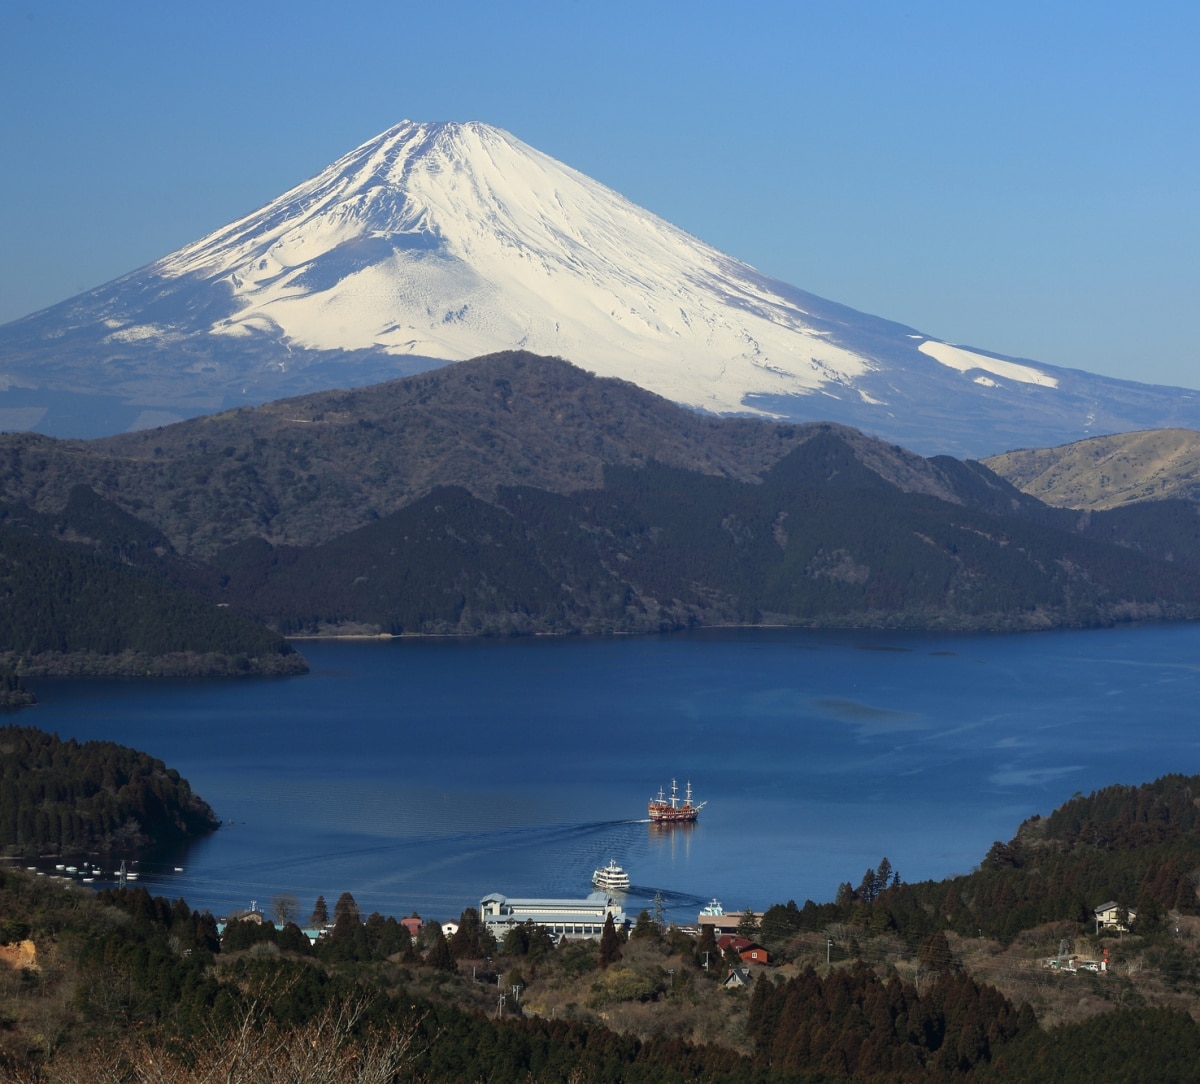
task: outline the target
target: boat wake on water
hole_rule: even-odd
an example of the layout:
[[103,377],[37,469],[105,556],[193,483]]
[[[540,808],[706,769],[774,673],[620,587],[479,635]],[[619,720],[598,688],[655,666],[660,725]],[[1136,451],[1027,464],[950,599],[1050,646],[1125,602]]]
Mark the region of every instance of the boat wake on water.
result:
[[458,852],[464,845],[490,849],[527,847],[539,840],[549,843],[560,840],[599,834],[625,825],[641,825],[649,822],[643,819],[570,823],[536,827],[504,828],[491,831],[475,831],[412,836],[356,847],[341,847],[320,851],[309,851],[301,858],[290,856],[268,861],[256,860],[224,867],[231,873],[241,870],[268,871],[278,869],[294,869],[309,866],[322,866],[331,860],[374,855],[401,854],[416,847],[434,845],[447,852]]
[[[693,803],[690,783],[684,792],[673,780],[670,795],[661,794],[665,814],[614,819],[547,823],[448,824],[395,812],[389,819],[336,817],[265,859],[237,846],[217,866],[206,860],[207,842],[200,843],[183,871],[166,868],[150,877],[157,892],[184,893],[191,902],[221,909],[247,899],[269,900],[280,895],[306,900],[350,890],[363,908],[399,913],[428,906],[454,914],[476,903],[486,892],[569,898],[597,891],[612,893],[634,911],[664,906],[677,920],[701,902],[698,896],[643,884],[631,888],[630,871],[665,880],[675,879],[674,864],[686,860],[686,850],[661,850],[671,836],[682,847],[704,803]],[[248,820],[230,840],[252,839],[258,829]]]

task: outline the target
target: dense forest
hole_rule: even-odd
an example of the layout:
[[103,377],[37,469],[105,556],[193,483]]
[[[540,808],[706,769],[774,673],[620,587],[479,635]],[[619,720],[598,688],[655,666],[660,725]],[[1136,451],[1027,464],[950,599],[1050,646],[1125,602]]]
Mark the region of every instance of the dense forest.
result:
[[1056,526],[1057,512],[998,515],[996,490],[967,469],[942,468],[980,508],[901,490],[864,465],[847,436],[835,429],[811,435],[753,484],[655,464],[605,469],[603,487],[563,495],[527,488],[503,488],[488,502],[459,487],[441,489],[382,519],[315,548],[273,547],[262,540],[246,541],[209,562],[221,577],[217,598],[290,634],[357,626],[397,633],[510,633],[582,631],[658,631],[703,624],[746,623],[1008,629],[1095,625],[1134,618],[1194,617],[1200,613],[1200,584],[1191,568],[1132,548],[1102,542]]
[[[1098,860],[1109,871],[1079,887],[1079,899],[1107,899],[1113,886],[1141,879],[1143,907],[1157,896],[1158,872],[1174,861],[1200,869],[1195,802],[1200,777],[1171,776],[1142,787],[1115,787],[1073,798],[1049,817],[1029,821],[967,878],[907,886],[885,860],[828,904],[778,904],[745,931],[776,951],[774,967],[752,969],[749,989],[726,988],[733,963],[721,960],[710,929],[699,937],[641,914],[626,938],[610,930],[597,942],[554,942],[537,927],[517,927],[497,946],[470,907],[449,939],[433,921],[414,940],[394,916],[362,915],[348,892],[330,909],[318,898],[311,921],[328,925],[314,945],[299,928],[298,902],[284,894],[273,903],[276,921],[258,914],[232,918],[222,931],[213,916],[132,888],[96,892],[18,871],[0,871],[0,938],[25,968],[0,967],[0,1062],[7,1077],[24,1080],[553,1081],[744,1081],[750,1084],[844,1081],[1183,1081],[1192,1079],[1200,1048],[1200,926],[1181,939],[1157,918],[1104,940],[1114,968],[1107,975],[1064,975],[1028,960],[1042,942],[1089,938],[1088,915],[1054,919],[998,897],[995,885],[1018,886],[1033,870],[1071,882]],[[1004,942],[979,929],[956,935],[957,907],[1022,942],[1029,966],[997,968]],[[1194,882],[1190,900],[1176,899],[1173,924],[1196,911]]]
[[89,853],[99,850],[125,852],[142,846],[178,843],[216,829],[218,822],[210,807],[194,793],[178,772],[146,754],[110,742],[63,740],[33,728],[9,725],[0,729],[0,843],[6,854]]
[[280,636],[348,633],[483,635],[645,632],[727,623],[962,629],[1025,629],[1200,617],[1200,516],[1184,501],[1081,514],[1045,506],[978,463],[918,456],[841,426],[701,417],[624,382],[596,378],[558,360],[510,352],[370,388],[325,393],[96,441],[56,441],[23,433],[0,441],[0,664],[19,673],[298,673],[305,665]]
[[67,505],[53,518],[16,505],[0,505],[0,666],[20,674],[124,673],[129,674],[296,673],[305,670],[304,662],[281,636],[186,589],[188,566],[176,558],[158,532],[81,486],[73,488]]
[[1115,899],[1136,915],[1134,927],[1140,935],[1170,934],[1174,917],[1200,915],[1196,876],[1200,868],[1200,776],[1171,775],[1138,787],[1112,786],[1087,796],[1077,795],[1047,817],[1028,820],[1009,843],[996,841],[975,871],[941,881],[905,883],[885,858],[877,869],[867,869],[858,883],[844,882],[831,903],[777,904],[764,914],[761,933],[764,942],[781,950],[798,934],[817,932],[836,924],[851,932],[891,934],[898,937],[914,950],[939,930],[970,938],[978,935],[1006,945],[1027,930],[1044,924],[1064,923],[1087,931],[1093,920],[1093,907]]

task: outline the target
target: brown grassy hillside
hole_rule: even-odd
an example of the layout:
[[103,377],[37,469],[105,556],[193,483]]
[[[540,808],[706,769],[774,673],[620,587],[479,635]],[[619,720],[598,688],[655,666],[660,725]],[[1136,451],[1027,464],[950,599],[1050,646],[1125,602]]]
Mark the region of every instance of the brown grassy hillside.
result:
[[1083,509],[1111,509],[1135,502],[1175,498],[1200,501],[1200,433],[1190,429],[1165,429],[1097,437],[1054,448],[1012,451],[983,460],[984,464],[1024,492],[1054,506]]

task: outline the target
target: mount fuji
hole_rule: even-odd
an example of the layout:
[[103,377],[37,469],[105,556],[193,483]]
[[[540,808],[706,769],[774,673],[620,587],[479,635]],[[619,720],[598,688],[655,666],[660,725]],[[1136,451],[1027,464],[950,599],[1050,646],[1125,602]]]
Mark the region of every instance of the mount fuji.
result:
[[619,377],[704,412],[843,422],[922,452],[978,456],[1020,446],[1056,444],[1100,433],[1171,426],[1200,428],[1200,393],[1120,381],[947,343],[908,327],[852,310],[763,275],[502,131],[482,123],[400,123],[262,208],[136,272],[0,328],[0,427],[84,437],[332,387],[360,386],[508,348],[559,356],[599,375]]

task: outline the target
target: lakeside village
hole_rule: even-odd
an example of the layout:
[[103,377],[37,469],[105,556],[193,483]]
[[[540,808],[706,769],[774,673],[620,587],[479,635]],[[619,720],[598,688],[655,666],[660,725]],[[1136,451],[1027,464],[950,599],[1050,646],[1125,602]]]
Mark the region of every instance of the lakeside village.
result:
[[[460,932],[462,920],[477,923],[502,955],[533,926],[540,928],[554,945],[567,941],[597,940],[614,935],[625,941],[641,922],[653,921],[661,928],[661,920],[643,911],[635,924],[623,910],[623,891],[599,889],[582,898],[516,898],[493,892],[481,899],[478,910],[468,909],[459,921],[431,921],[415,914],[398,920],[416,948],[436,940],[452,941]],[[749,936],[757,931],[766,913],[749,910],[727,913],[715,898],[698,913],[695,925],[671,924],[674,930],[697,941],[701,947],[711,945],[712,960],[705,959],[705,969],[723,968],[725,986],[735,988],[752,983],[755,969],[774,964],[770,950]],[[1108,949],[1096,958],[1073,953],[1069,940],[1062,940],[1057,954],[1040,960],[1041,967],[1057,971],[1103,973],[1109,972]],[[1137,914],[1114,901],[1107,901],[1092,910],[1097,933],[1126,934]],[[237,922],[264,924],[268,918],[253,900],[250,909],[232,914],[216,926],[222,938],[228,925]],[[336,923],[329,922],[300,929],[311,945],[332,934]],[[594,882],[602,883],[615,877],[629,878],[621,867],[612,862],[594,872]],[[438,927],[431,939],[430,927]]]
[[[428,922],[417,914],[398,920],[409,935],[413,947],[430,944],[429,927],[434,926],[433,944],[465,936],[506,953],[523,939],[528,942],[530,928],[537,927],[556,945],[565,941],[627,939],[645,922],[663,928],[661,895],[656,895],[653,916],[643,909],[634,923],[623,909],[624,899],[631,886],[630,876],[614,859],[591,875],[594,891],[581,899],[510,897],[496,891],[480,899],[478,910],[467,909],[458,921]],[[721,968],[725,987],[740,988],[753,981],[755,970],[773,965],[771,950],[754,939],[766,913],[749,910],[726,912],[716,897],[698,913],[695,925],[671,925],[676,932],[696,940],[706,970]],[[677,781],[672,779],[669,797],[662,788],[648,803],[648,820],[665,829],[694,823],[706,803],[694,801],[690,780],[680,798]],[[1108,973],[1108,948],[1097,958],[1072,952],[1069,940],[1061,940],[1057,954],[1039,961],[1043,968],[1070,973]],[[1125,933],[1136,919],[1135,912],[1110,899],[1093,910],[1096,932]],[[301,931],[311,944],[331,934],[336,926],[326,921]],[[265,922],[265,917],[252,902],[251,910],[230,917],[230,921]],[[325,911],[324,900],[320,900],[314,918]],[[826,937],[826,953],[829,957],[834,941]],[[477,928],[470,930],[461,928],[467,922]]]
[[[496,891],[480,899],[478,910],[466,910],[458,922],[429,923],[416,914],[400,920],[414,946],[430,944],[425,930],[434,925],[434,945],[464,936],[507,954],[523,937],[527,944],[531,928],[537,928],[555,945],[565,941],[598,940],[602,946],[610,938],[626,939],[647,922],[663,930],[661,895],[656,895],[654,916],[643,910],[632,923],[622,906],[631,885],[630,876],[614,859],[591,875],[594,891],[580,899],[510,897]],[[753,982],[754,969],[772,966],[772,952],[754,938],[766,913],[749,910],[727,913],[716,898],[699,912],[694,926],[673,925],[674,930],[695,940],[707,971],[719,966],[724,971],[723,984],[733,989]],[[694,802],[690,780],[681,798],[676,780],[672,779],[669,797],[662,788],[648,803],[649,822],[667,829],[694,823],[706,802]],[[1108,973],[1109,967],[1107,947],[1098,958],[1072,952],[1069,940],[1060,940],[1058,954],[1041,959],[1041,967],[1066,973]],[[1112,899],[1093,909],[1096,932],[1125,933],[1136,919],[1136,913]],[[327,922],[302,931],[311,944],[332,933],[335,927]],[[261,924],[266,917],[252,905],[252,909],[230,918]],[[834,941],[826,937],[826,955],[830,956]],[[468,922],[476,929],[461,929]]]
[[[616,938],[625,941],[647,922],[664,929],[661,894],[656,894],[653,916],[645,909],[632,921],[623,908],[631,883],[628,873],[612,859],[592,874],[593,891],[582,898],[510,897],[496,891],[481,898],[477,909],[467,908],[457,921],[433,921],[416,914],[395,921],[407,934],[413,951],[432,951],[464,936],[505,956],[536,928],[550,944]],[[727,913],[716,898],[699,911],[694,925],[670,924],[673,931],[697,941],[706,971],[720,969],[725,987],[738,988],[753,982],[755,969],[773,965],[771,950],[754,939],[766,913],[747,910]],[[339,921],[366,925],[382,917],[361,918],[352,896],[345,892],[336,905],[332,922],[324,898],[319,896],[308,924],[300,928],[295,920],[293,896],[277,897],[273,908],[277,920],[312,947],[323,939],[336,936]],[[693,801],[690,781],[681,799],[675,779],[668,797],[662,789],[648,804],[649,821],[666,829],[695,822],[706,803]],[[1108,973],[1108,948],[1098,958],[1072,953],[1070,941],[1061,940],[1057,954],[1040,960],[1042,968],[1069,973]],[[1096,934],[1124,934],[1136,920],[1136,912],[1111,899],[1092,909]],[[215,921],[216,933],[224,943],[231,928],[274,926],[254,899],[249,908]],[[89,884],[109,879],[99,865],[88,863],[78,866],[58,863],[50,876]],[[37,968],[35,950],[31,941],[0,946],[0,965]],[[139,873],[124,861],[111,876],[119,888],[136,886]],[[825,937],[827,956],[834,939]],[[479,953],[490,964],[489,951]],[[289,906],[279,906],[281,900],[291,901]]]

